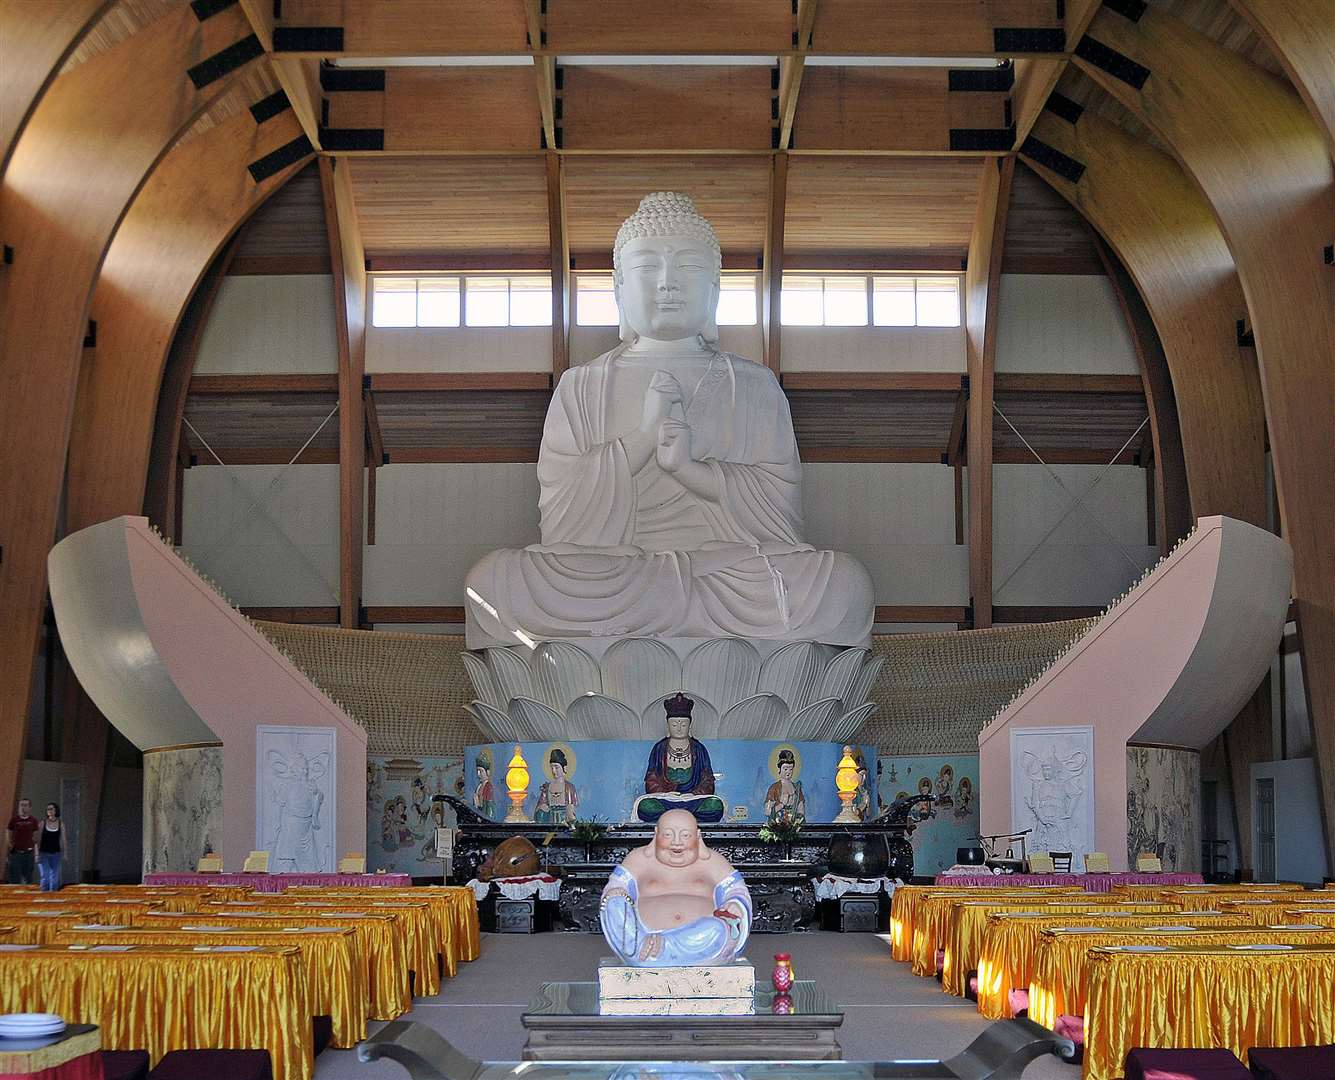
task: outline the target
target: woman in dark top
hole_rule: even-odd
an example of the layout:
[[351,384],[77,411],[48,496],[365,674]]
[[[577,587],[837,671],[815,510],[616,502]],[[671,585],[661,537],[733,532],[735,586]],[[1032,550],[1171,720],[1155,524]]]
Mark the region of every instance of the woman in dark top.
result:
[[40,828],[37,859],[41,891],[60,891],[61,866],[62,857],[65,851],[65,835],[58,805],[54,803],[47,803],[45,811],[45,817]]

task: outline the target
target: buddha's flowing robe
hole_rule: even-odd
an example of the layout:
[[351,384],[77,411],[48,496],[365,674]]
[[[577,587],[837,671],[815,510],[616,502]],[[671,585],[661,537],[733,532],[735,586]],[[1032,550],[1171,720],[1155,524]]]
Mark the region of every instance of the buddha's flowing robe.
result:
[[[802,541],[801,466],[786,399],[772,371],[731,354],[688,357],[623,357],[620,347],[563,374],[548,410],[538,465],[542,544],[490,553],[468,575],[467,647],[516,644],[516,630],[534,639],[588,636],[741,637],[786,640],[811,639],[849,647],[869,643],[873,605],[870,579],[861,564],[841,553],[817,550]],[[623,437],[636,429],[646,388],[660,369],[675,375],[687,400],[672,412],[690,424],[692,457],[712,472],[720,497],[706,499],[660,468],[654,457],[633,474]]]
[[[613,870],[600,903],[600,919],[605,938],[625,964],[636,967],[668,967],[731,963],[740,953],[748,938],[753,911],[751,897],[742,875],[734,870],[714,886],[713,900],[716,911],[732,905],[732,910],[744,912],[744,917],[728,920],[713,914],[672,929],[649,930],[638,915],[638,883],[633,873],[622,864]],[[641,957],[650,938],[658,938],[659,950],[655,957]]]

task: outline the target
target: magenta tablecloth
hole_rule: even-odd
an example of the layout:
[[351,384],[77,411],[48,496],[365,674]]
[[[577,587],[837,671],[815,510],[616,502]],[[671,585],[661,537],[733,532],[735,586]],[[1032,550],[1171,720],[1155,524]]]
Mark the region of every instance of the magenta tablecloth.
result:
[[175,873],[159,872],[144,875],[143,884],[157,886],[245,886],[261,892],[280,892],[291,886],[325,886],[346,888],[351,887],[378,886],[403,888],[412,886],[411,876],[407,874],[278,873],[274,874],[222,873]]
[[1115,886],[1134,884],[1170,886],[1203,884],[1203,877],[1197,873],[1139,873],[1129,872],[1102,874],[1010,874],[937,875],[934,882],[938,886],[963,886],[967,887],[1041,885],[1080,885],[1087,891],[1099,893],[1111,891]]

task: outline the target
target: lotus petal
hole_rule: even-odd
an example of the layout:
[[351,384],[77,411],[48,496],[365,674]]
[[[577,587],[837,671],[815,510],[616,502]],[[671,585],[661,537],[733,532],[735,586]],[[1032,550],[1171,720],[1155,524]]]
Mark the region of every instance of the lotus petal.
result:
[[537,698],[562,713],[573,700],[589,692],[601,693],[603,689],[601,673],[597,662],[588,652],[572,642],[558,641],[545,641],[538,645],[529,661]]
[[469,708],[470,713],[476,718],[484,733],[488,734],[491,742],[520,741],[517,727],[508,714],[482,701],[474,701]]
[[640,734],[641,718],[636,712],[623,703],[605,695],[591,693],[577,698],[571,702],[566,714],[566,737],[570,739],[589,739],[620,740],[637,738]]
[[698,688],[710,701],[718,702],[720,708],[726,709],[757,692],[757,682],[761,668],[760,654],[750,643],[738,638],[720,638],[707,641],[698,646],[687,655],[683,668],[682,684]]
[[865,660],[849,691],[843,699],[845,709],[852,709],[862,706],[870,698],[871,690],[886,661],[884,656],[872,655]]
[[846,742],[854,739],[861,728],[878,707],[876,702],[869,702],[838,718],[833,725],[829,735],[821,737],[830,741]]
[[518,697],[534,697],[535,695],[530,669],[526,658],[514,650],[502,647],[491,647],[484,650],[487,663],[496,685],[499,699],[507,704],[512,699]]
[[826,698],[815,702],[793,715],[788,725],[788,739],[816,741],[825,738],[821,733],[831,727],[834,721],[842,713],[842,704],[838,698]]
[[760,693],[744,699],[727,710],[719,722],[722,737],[734,739],[781,738],[778,730],[789,717],[788,706],[777,696],[767,693]]
[[[720,737],[720,713],[704,696],[689,689],[682,691],[695,702],[692,714],[692,736],[699,739]],[[641,738],[661,739],[666,733],[666,714],[662,702],[656,699],[648,704],[641,712],[642,730]]]
[[629,638],[617,642],[609,647],[603,658],[603,689],[606,694],[627,704],[637,710],[642,710],[649,702],[662,699],[673,694],[682,684],[682,665],[675,653],[658,641],[644,638]]
[[507,699],[502,699],[490,670],[482,659],[471,652],[462,651],[460,657],[478,698],[497,709],[503,709]]
[[827,666],[822,676],[818,692],[819,698],[834,697],[845,700],[868,655],[868,650],[856,648],[848,648],[837,653]]
[[543,702],[520,696],[512,699],[509,703],[509,715],[515,724],[517,741],[540,741],[559,737],[565,733],[565,723],[562,715]]
[[821,678],[826,668],[826,659],[816,642],[802,641],[785,645],[767,658],[761,668],[758,683],[758,690],[778,694],[796,714],[816,700]]

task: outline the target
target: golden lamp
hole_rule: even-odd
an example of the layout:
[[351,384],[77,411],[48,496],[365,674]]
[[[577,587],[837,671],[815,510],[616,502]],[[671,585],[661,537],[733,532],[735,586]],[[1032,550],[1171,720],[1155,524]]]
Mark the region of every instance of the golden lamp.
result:
[[842,805],[841,810],[834,820],[835,823],[860,823],[860,819],[853,809],[853,802],[858,786],[858,772],[851,746],[844,746],[843,755],[838,765],[836,775],[836,785]]
[[522,810],[530,779],[527,764],[522,755],[520,746],[516,743],[513,755],[507,767],[505,779],[511,806],[504,820],[505,823],[525,823],[529,821]]

